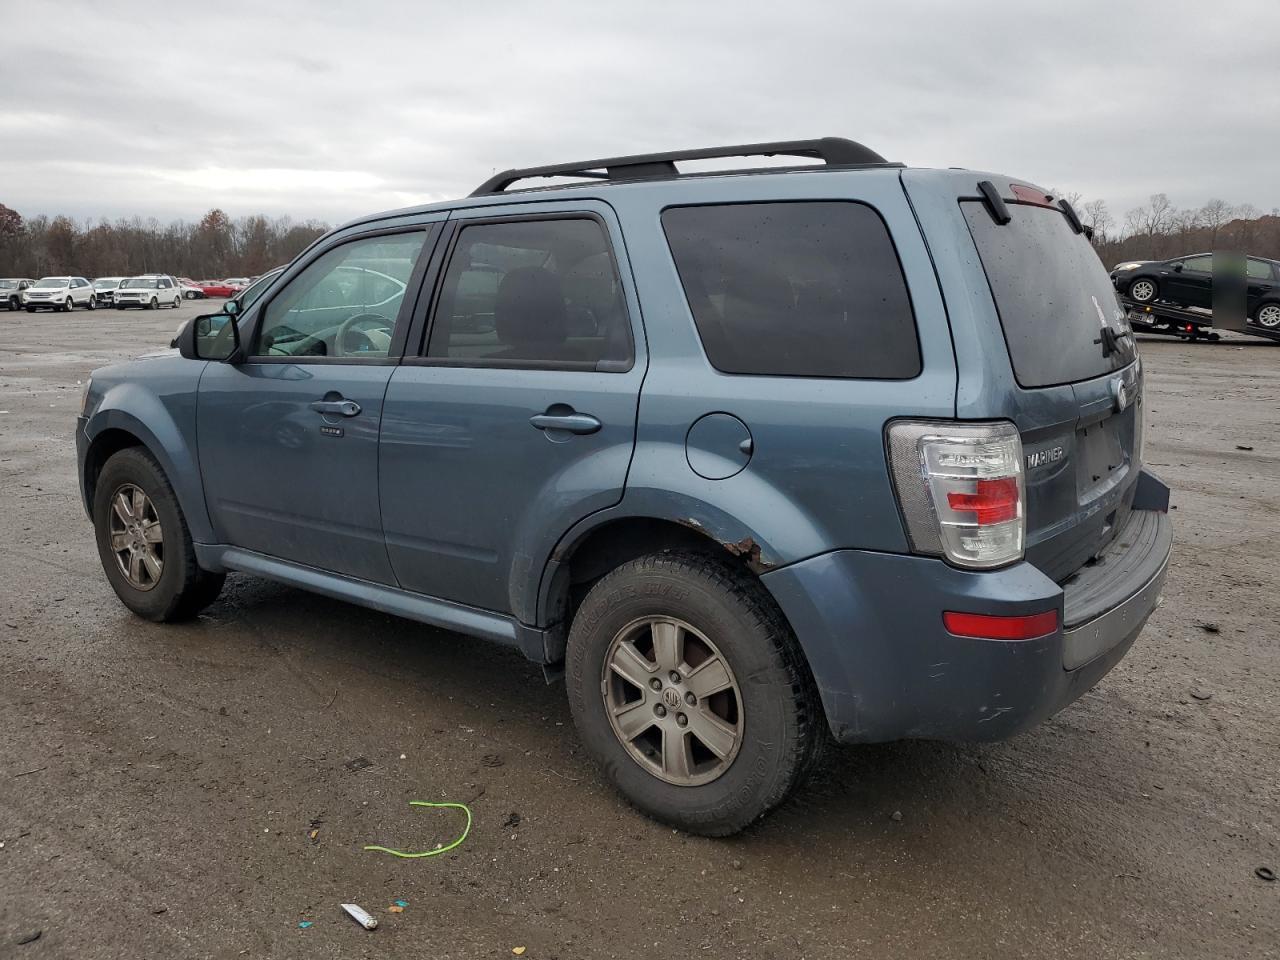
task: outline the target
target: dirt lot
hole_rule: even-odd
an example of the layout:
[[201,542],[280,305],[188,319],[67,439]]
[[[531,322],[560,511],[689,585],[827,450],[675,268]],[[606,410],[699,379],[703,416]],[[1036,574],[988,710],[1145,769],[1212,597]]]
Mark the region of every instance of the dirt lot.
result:
[[[1149,375],[1147,460],[1175,487],[1177,550],[1164,603],[1127,659],[1091,693],[1037,730],[1005,744],[979,747],[916,743],[838,750],[802,796],[744,835],[725,842],[687,837],[638,817],[603,785],[577,746],[562,690],[511,651],[246,577],[232,576],[220,602],[187,626],[153,626],[126,613],[104,580],[76,491],[72,434],[80,383],[94,367],[163,344],[198,304],[175,311],[0,315],[0,658],[0,957],[511,957],[516,946],[529,958],[642,957],[1266,957],[1280,950],[1280,883],[1258,879],[1256,867],[1280,868],[1280,637],[1272,602],[1280,583],[1280,345],[1143,343]],[[475,829],[460,849],[441,857],[405,862],[360,849],[371,841],[421,850],[456,835],[458,814],[410,809],[409,799],[472,801]],[[368,933],[338,911],[339,901],[360,902],[382,921]]]

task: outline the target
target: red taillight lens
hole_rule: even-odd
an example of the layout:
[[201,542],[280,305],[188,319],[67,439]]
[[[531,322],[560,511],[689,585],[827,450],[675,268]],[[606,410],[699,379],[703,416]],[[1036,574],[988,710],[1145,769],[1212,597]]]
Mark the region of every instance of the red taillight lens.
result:
[[1038,638],[1054,633],[1058,627],[1058,614],[1055,609],[1041,613],[1024,616],[996,616],[948,611],[943,613],[944,627],[954,635],[973,638],[997,640],[1026,640]]
[[943,555],[954,565],[985,570],[1010,563],[1022,558],[1025,533],[1025,496],[1023,487],[1021,438],[1014,424],[1006,422],[976,423],[903,420],[892,423],[888,430],[889,450],[897,493],[913,551]]
[[970,512],[975,514],[977,525],[982,526],[1013,520],[1018,517],[1019,493],[1017,480],[1014,476],[994,479],[978,479],[975,483],[976,490],[971,493],[951,491],[947,493],[948,506],[958,512]]

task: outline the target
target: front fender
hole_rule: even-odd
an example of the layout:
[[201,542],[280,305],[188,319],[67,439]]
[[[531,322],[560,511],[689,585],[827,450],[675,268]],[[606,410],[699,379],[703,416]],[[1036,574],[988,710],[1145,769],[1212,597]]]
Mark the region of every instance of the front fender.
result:
[[[97,407],[87,420],[84,431],[91,450],[94,441],[106,431],[116,429],[125,431],[136,437],[157,460],[173,488],[193,539],[198,542],[212,542],[213,535],[205,501],[197,454],[194,446],[197,393],[188,382],[182,391],[162,395],[136,382],[124,382],[107,387]],[[81,462],[82,475],[87,464]]]

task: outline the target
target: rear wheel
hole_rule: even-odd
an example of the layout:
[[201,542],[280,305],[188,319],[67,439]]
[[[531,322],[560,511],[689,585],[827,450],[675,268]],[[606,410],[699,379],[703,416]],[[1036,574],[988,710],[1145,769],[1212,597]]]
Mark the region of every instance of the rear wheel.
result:
[[1157,290],[1156,284],[1153,280],[1142,278],[1131,283],[1128,289],[1128,296],[1133,300],[1140,303],[1147,303],[1152,301],[1156,298]]
[[649,816],[691,832],[717,837],[737,832],[782,802],[813,765],[825,737],[819,698],[795,637],[768,594],[751,576],[712,557],[664,553],[628,562],[594,584],[575,615],[568,643],[566,676],[572,716],[586,747],[607,776],[632,804]]
[[91,295],[87,302],[87,308],[92,311],[96,309],[97,305],[96,296]]
[[108,460],[98,477],[93,506],[96,539],[101,561],[111,585],[125,606],[140,616],[158,622],[185,619],[195,615],[217,597],[224,580],[223,574],[213,574],[198,568],[189,530],[169,481],[154,458],[141,447],[131,447],[117,453]]
[[1271,330],[1280,328],[1280,303],[1264,303],[1257,310],[1255,318],[1259,326]]

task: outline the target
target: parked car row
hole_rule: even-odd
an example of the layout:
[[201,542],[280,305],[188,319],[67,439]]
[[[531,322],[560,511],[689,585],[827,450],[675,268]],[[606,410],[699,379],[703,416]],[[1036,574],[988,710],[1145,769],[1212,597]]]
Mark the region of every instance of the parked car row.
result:
[[26,278],[0,278],[0,298],[9,311],[14,311],[25,308],[29,313],[44,308],[66,312],[81,306],[91,310],[101,306],[113,306],[119,309],[131,307],[154,309],[164,306],[178,307],[182,299],[225,298],[233,297],[248,288],[257,278],[237,278],[196,281],[165,274],[147,274],[133,277],[102,277],[91,281],[84,277],[70,276],[45,277],[38,280]]

